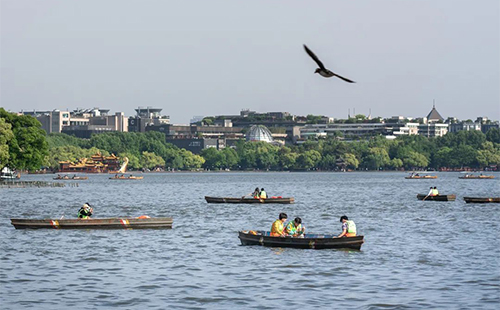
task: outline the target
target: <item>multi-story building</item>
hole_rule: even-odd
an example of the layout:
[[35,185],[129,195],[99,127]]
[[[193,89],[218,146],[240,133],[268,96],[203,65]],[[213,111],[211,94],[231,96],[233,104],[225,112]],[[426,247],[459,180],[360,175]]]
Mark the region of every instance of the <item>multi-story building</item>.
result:
[[128,123],[129,131],[138,132],[147,132],[146,127],[151,126],[157,126],[170,123],[170,116],[161,115],[162,108],[144,107],[139,107],[135,110],[137,115],[128,119]]
[[54,133],[61,133],[63,126],[69,126],[70,122],[70,112],[66,111],[55,110],[51,111],[39,111],[33,110],[35,111],[21,111],[20,114],[25,115],[29,115],[34,117],[42,124],[42,128],[47,134]]
[[118,112],[113,115],[108,115],[109,110],[95,108],[93,109],[78,109],[71,112],[55,110],[51,111],[22,111],[21,114],[34,116],[42,124],[42,128],[48,133],[64,133],[73,135],[84,138],[89,138],[92,133],[96,133],[112,131],[126,132],[128,129],[127,117],[125,117],[123,112]]

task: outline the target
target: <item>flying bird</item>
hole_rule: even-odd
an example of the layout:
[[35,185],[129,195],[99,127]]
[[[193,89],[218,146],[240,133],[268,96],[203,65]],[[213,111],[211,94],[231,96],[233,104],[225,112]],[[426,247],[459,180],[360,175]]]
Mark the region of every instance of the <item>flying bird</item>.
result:
[[315,54],[304,44],[303,47],[304,45],[305,50],[310,57],[316,62],[319,67],[315,71],[315,73],[319,73],[322,76],[328,78],[334,76],[339,78],[349,83],[355,83],[355,82],[351,80],[334,73],[328,69],[325,68],[323,64]]

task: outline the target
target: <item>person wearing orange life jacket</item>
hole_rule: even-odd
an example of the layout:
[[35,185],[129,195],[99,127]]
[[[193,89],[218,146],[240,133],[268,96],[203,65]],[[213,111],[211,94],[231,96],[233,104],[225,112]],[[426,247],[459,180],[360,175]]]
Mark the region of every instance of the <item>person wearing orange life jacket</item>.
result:
[[279,215],[279,219],[273,222],[271,229],[270,236],[279,237],[284,237],[285,235],[284,227],[284,223],[287,219],[287,214],[285,213],[280,213]]
[[347,216],[343,215],[342,217],[341,215],[340,221],[342,224],[342,233],[336,237],[339,237],[337,238],[344,237],[352,237],[356,236],[356,227],[355,223],[351,220],[349,220]]

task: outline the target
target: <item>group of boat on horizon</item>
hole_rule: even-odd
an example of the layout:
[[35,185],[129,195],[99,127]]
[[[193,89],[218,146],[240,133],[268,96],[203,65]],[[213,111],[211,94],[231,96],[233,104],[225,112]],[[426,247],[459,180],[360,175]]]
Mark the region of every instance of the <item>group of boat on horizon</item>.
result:
[[[438,177],[434,175],[428,175],[425,173],[433,173],[431,172],[422,172],[418,173],[412,173],[408,176],[405,177],[405,179],[437,179]],[[496,178],[492,175],[484,175],[481,173],[478,175],[474,175],[473,173],[467,172],[463,172],[466,173],[464,176],[460,176],[457,178],[462,179],[493,179]],[[422,175],[419,174],[424,174]]]

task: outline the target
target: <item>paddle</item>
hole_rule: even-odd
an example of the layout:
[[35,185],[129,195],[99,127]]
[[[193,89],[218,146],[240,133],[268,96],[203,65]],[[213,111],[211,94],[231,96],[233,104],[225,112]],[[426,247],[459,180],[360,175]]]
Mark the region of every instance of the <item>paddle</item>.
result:
[[422,201],[424,201],[429,195],[429,194],[423,198]]

